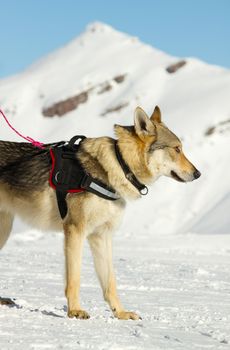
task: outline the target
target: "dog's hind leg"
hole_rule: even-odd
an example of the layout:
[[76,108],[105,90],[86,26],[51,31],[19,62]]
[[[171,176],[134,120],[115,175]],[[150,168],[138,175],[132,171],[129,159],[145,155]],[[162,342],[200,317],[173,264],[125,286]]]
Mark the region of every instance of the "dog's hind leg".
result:
[[13,215],[9,213],[4,211],[0,211],[0,249],[4,246],[9,236],[12,229],[13,219],[14,218]]
[[68,303],[68,316],[72,318],[74,317],[82,319],[86,319],[89,318],[88,313],[81,308],[79,300],[80,282],[80,275],[82,254],[84,235],[82,231],[74,224],[64,224],[65,242],[65,247],[66,269],[66,295]]
[[119,319],[129,319],[138,320],[140,317],[136,313],[132,312],[125,311],[119,299],[117,292],[115,274],[113,269],[112,256],[112,234],[106,231],[95,234],[89,235],[88,239],[93,256],[96,271],[103,291],[105,301],[107,301],[115,317]]

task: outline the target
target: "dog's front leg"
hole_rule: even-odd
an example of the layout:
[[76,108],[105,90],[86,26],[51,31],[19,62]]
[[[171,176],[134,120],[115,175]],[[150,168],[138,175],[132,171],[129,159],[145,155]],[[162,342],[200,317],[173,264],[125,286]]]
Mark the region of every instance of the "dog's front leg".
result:
[[112,234],[106,231],[95,234],[89,235],[88,239],[93,256],[96,271],[103,291],[104,298],[108,303],[115,317],[126,320],[131,319],[136,320],[140,318],[136,313],[132,312],[125,311],[119,299],[117,292],[115,275],[113,267],[112,258]]
[[89,318],[89,314],[81,308],[79,300],[80,280],[81,263],[84,235],[74,224],[64,224],[65,242],[65,247],[66,269],[66,295],[68,303],[68,316],[83,319]]

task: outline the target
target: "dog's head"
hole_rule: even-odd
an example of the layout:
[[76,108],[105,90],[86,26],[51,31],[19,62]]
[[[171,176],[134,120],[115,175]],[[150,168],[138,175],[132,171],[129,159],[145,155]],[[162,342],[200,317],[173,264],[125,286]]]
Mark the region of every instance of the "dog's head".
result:
[[[137,107],[135,111],[134,123],[134,127],[126,127],[116,126],[116,131],[119,138],[123,139],[123,144],[126,142],[135,144],[136,149],[138,153],[139,158],[142,158],[142,163],[147,171],[151,174],[154,179],[162,175],[170,177],[181,182],[187,182],[192,181],[200,177],[201,174],[185,156],[182,149],[182,144],[178,137],[167,128],[162,121],[160,108],[156,106],[150,118],[147,115],[142,108]],[[132,159],[130,159],[129,163],[132,163]]]

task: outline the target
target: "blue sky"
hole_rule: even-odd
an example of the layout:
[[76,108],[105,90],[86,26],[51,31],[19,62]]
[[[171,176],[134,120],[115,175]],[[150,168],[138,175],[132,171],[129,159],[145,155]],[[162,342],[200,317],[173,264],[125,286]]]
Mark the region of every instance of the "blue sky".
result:
[[230,68],[230,0],[106,0],[17,0],[0,0],[0,78],[19,72],[41,57],[61,46],[81,33],[90,22],[99,21],[109,24],[117,29],[138,37],[143,41],[170,54],[183,57],[188,56],[194,56],[210,63],[221,65]]

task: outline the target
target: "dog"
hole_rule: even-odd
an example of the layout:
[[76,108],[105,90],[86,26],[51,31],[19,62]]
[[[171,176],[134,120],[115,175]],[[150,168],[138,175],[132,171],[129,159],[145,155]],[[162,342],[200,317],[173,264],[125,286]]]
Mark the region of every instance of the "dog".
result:
[[[168,129],[162,121],[160,108],[156,106],[150,119],[141,107],[137,107],[134,114],[134,125],[130,126],[114,125],[117,141],[110,137],[86,138],[81,142],[76,156],[88,174],[114,189],[119,196],[116,200],[110,201],[88,192],[68,194],[66,198],[68,210],[66,217],[62,220],[59,213],[55,191],[49,184],[50,160],[47,155],[50,145],[44,145],[46,153],[28,143],[19,143],[4,141],[0,141],[0,249],[4,246],[11,231],[14,217],[16,214],[32,226],[42,230],[64,230],[65,247],[66,286],[65,293],[68,305],[68,316],[83,319],[89,318],[89,314],[81,307],[79,299],[80,279],[80,272],[83,241],[87,238],[92,252],[95,268],[104,296],[116,318],[137,320],[140,316],[133,312],[126,311],[121,304],[117,291],[115,275],[112,260],[112,233],[120,224],[127,200],[140,198],[142,193],[136,183],[144,183],[144,188],[158,179],[162,175],[170,177],[180,182],[189,182],[199,178],[201,174],[184,155],[181,142],[177,136]],[[115,141],[123,161],[128,170],[128,175],[123,167],[115,151]]]

